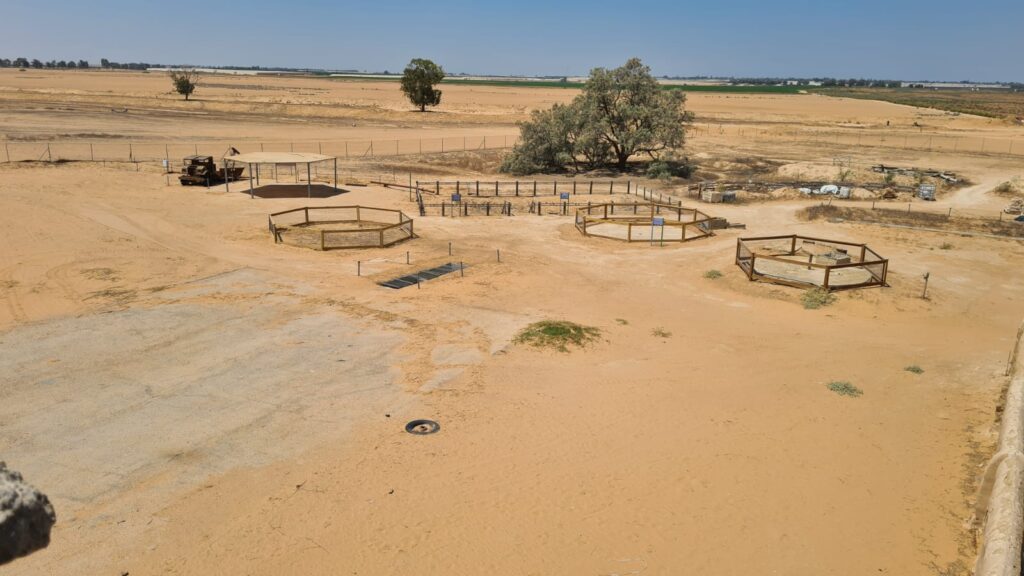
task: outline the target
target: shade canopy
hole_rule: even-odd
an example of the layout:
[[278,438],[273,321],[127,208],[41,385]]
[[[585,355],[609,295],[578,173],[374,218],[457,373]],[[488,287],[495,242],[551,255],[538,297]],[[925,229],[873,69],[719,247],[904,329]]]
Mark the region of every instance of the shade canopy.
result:
[[286,152],[252,152],[229,156],[225,156],[224,160],[235,163],[250,164],[305,164],[336,159],[335,157],[316,153]]
[[245,164],[249,166],[249,178],[250,198],[254,197],[253,175],[252,166],[257,165],[256,182],[257,186],[259,182],[259,173],[258,168],[260,164],[293,165],[305,164],[307,173],[306,185],[307,191],[307,197],[311,197],[312,184],[311,164],[326,161],[333,161],[334,190],[337,190],[337,157],[314,153],[292,152],[251,152],[253,153],[236,154],[223,157],[225,168],[225,189],[230,192],[230,175],[227,169],[230,164]]

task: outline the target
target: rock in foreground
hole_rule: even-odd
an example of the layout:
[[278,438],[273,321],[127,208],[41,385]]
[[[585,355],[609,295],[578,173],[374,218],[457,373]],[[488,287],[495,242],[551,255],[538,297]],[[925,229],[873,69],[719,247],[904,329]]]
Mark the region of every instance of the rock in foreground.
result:
[[47,497],[33,487],[25,484],[20,473],[7,469],[5,462],[0,462],[0,565],[10,562],[15,559],[46,547],[49,543],[51,529],[56,520],[55,512]]

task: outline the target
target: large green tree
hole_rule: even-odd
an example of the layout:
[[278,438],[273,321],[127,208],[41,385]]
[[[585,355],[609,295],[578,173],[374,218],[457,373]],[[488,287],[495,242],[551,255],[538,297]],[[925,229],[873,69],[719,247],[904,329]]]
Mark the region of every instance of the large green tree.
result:
[[193,69],[183,69],[179,70],[174,70],[169,73],[175,90],[178,94],[183,95],[187,101],[198,85],[199,73]]
[[429,59],[413,59],[405,69],[401,82],[401,88],[412,104],[418,106],[421,112],[425,111],[426,106],[437,106],[441,100],[441,92],[433,87],[442,81],[445,76],[443,69]]
[[611,70],[597,68],[592,70],[582,92],[569,105],[557,105],[550,110],[535,112],[528,121],[520,124],[521,141],[506,158],[502,169],[515,173],[587,167],[613,163],[622,171],[631,157],[642,153],[656,159],[665,153],[680,149],[685,141],[685,126],[692,118],[685,110],[685,96],[682,92],[664,89],[640,60],[633,57],[624,66]]

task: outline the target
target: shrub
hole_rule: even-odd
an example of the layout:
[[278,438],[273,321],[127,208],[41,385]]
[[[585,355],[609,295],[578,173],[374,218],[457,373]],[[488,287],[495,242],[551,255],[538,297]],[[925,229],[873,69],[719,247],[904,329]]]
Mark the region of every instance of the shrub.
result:
[[920,366],[916,365],[909,365],[904,368],[905,371],[910,372],[916,374],[922,374],[924,371]]
[[862,395],[863,391],[850,383],[846,381],[832,381],[825,386],[830,390],[842,396],[857,397]]
[[713,269],[705,272],[702,276],[706,279],[717,279],[722,277],[723,275],[719,270]]
[[652,330],[652,335],[656,337],[663,338],[668,338],[672,336],[672,333],[663,329],[659,327]]
[[942,250],[949,250],[954,248],[953,244],[948,242],[944,242],[938,247]]
[[693,167],[688,158],[685,157],[681,159],[676,159],[670,158],[654,160],[648,166],[646,176],[653,179],[668,180],[673,177],[688,178],[693,174]]
[[514,342],[518,344],[527,344],[542,348],[553,348],[563,352],[568,352],[568,345],[583,347],[599,338],[600,330],[596,328],[581,325],[566,321],[541,321],[529,325],[516,336]]
[[801,297],[802,304],[805,309],[816,309],[830,305],[836,300],[836,297],[827,290],[821,287],[817,287],[805,291]]
[[1001,195],[1012,195],[1016,192],[1016,188],[1012,182],[1007,181],[1000,184],[992,191],[995,193]]

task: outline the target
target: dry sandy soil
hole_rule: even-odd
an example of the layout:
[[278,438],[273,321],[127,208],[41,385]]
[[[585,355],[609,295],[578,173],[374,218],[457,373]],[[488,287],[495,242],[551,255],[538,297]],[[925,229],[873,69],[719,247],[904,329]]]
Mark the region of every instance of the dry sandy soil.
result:
[[[417,239],[387,250],[320,252],[271,242],[266,213],[304,205],[358,204],[416,210],[403,191],[355,186],[332,198],[251,199],[240,190],[171,187],[151,165],[0,164],[0,456],[53,499],[59,518],[50,548],[1,569],[4,574],[749,574],[968,574],[976,553],[974,509],[978,473],[993,449],[1006,357],[1024,309],[1023,245],[1015,241],[798,219],[803,200],[706,207],[707,211],[748,225],[681,246],[655,248],[580,237],[568,217],[416,218]],[[350,132],[509,130],[516,114],[570,96],[550,90],[450,87],[444,112],[423,116],[405,111],[389,85],[294,79],[215,78],[216,84],[266,84],[267,89],[209,88],[202,106],[218,107],[214,126],[175,118],[163,77],[107,73],[17,73],[0,72],[0,132],[11,138],[136,131],[153,139],[305,137],[344,138]],[[866,242],[891,261],[890,288],[843,293],[828,309],[804,310],[797,290],[749,283],[732,263],[737,235],[796,233]],[[891,104],[802,96],[693,96],[695,111],[732,122],[767,117],[802,128],[850,120],[873,126],[920,112]],[[964,174],[977,184],[941,199],[935,208],[995,209],[987,187],[1021,173],[1019,161],[998,156],[908,152],[857,149],[855,161],[938,165]],[[540,319],[566,319],[601,328],[600,342],[564,353],[513,344],[517,331]],[[834,151],[722,138],[692,142],[693,155],[757,155],[784,163],[828,165]],[[465,262],[465,271],[397,292],[373,282],[451,260]],[[304,120],[279,120],[280,108],[261,109],[259,98],[294,99],[318,111]],[[950,117],[942,130],[996,131],[985,119]],[[87,106],[140,106],[152,112],[112,120]],[[403,432],[413,418],[435,418],[441,432],[420,438]],[[861,397],[841,397],[825,387],[838,379],[863,389]],[[931,272],[930,299],[919,298],[924,272]],[[711,268],[724,273],[717,281],[702,277]]]

